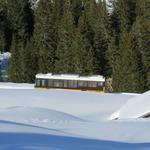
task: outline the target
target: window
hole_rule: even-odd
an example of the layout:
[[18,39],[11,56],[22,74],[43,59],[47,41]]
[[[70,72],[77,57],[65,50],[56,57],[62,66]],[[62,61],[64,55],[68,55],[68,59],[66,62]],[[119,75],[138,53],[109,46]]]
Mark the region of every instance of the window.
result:
[[89,82],[85,81],[78,81],[78,87],[87,87],[88,84],[87,83]]
[[103,87],[103,82],[98,82],[97,85],[99,87]]
[[66,80],[64,80],[64,87],[67,88],[68,86],[68,81]]
[[54,80],[54,87],[63,87],[63,80]]
[[77,81],[71,80],[69,81],[68,82],[68,87],[71,88],[77,88]]
[[36,86],[41,86],[41,83],[40,79],[37,79],[36,82]]
[[99,82],[98,81],[97,86],[99,90],[103,90],[104,86],[104,82]]
[[53,87],[53,81],[54,80],[50,79],[48,81],[48,87]]
[[43,78],[41,81],[41,86],[45,86],[45,80]]
[[97,87],[97,82],[93,81],[89,81],[88,83],[88,87]]

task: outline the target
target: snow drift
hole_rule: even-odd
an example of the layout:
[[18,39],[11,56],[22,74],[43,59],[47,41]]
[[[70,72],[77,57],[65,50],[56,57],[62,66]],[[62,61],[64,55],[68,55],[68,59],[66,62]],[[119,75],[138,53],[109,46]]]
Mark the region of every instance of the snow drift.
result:
[[115,119],[119,118],[120,119],[135,118],[150,117],[150,91],[149,91],[145,93],[134,97],[128,100],[126,104],[122,106],[119,110],[115,112],[111,115],[111,119]]

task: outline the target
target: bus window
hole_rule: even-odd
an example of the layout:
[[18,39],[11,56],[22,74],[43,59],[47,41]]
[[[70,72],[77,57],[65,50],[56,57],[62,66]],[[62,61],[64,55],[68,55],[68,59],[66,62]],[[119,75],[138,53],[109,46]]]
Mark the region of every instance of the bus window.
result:
[[41,82],[41,86],[45,86],[45,82],[46,83],[44,79],[42,79]]
[[89,82],[86,81],[78,81],[78,87],[87,87],[89,85],[87,83]]
[[63,80],[59,80],[59,85],[60,87],[64,87],[64,81]]
[[102,82],[98,82],[97,85],[99,87],[103,87],[104,85],[104,83]]
[[63,87],[63,80],[54,80],[54,87]]
[[36,82],[36,86],[41,86],[41,83],[40,79],[37,79]]
[[88,87],[97,87],[97,82],[93,81],[89,81],[88,83]]
[[49,80],[48,81],[48,87],[53,87],[53,80],[51,79]]
[[77,81],[71,80],[69,80],[68,83],[68,87],[71,88],[77,88]]
[[98,82],[97,85],[98,89],[103,91],[105,86],[104,87],[104,82]]
[[66,80],[64,80],[64,87],[67,88],[68,86],[68,81]]

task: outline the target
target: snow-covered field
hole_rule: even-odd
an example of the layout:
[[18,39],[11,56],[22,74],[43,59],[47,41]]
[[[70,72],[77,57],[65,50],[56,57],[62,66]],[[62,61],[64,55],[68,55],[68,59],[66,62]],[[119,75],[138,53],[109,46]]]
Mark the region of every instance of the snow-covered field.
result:
[[[119,110],[119,116],[123,112],[129,116],[132,112],[137,113],[136,111],[131,111],[131,109],[135,109],[141,106],[141,102],[134,107],[130,105],[130,101],[136,101],[143,95],[133,94],[117,94],[95,93],[75,91],[59,90],[35,90],[33,85],[27,84],[0,83],[0,150],[150,150],[150,119],[136,118],[132,117],[129,119],[120,117],[120,120],[111,120],[112,114]],[[125,113],[129,104],[129,109],[129,113]]]

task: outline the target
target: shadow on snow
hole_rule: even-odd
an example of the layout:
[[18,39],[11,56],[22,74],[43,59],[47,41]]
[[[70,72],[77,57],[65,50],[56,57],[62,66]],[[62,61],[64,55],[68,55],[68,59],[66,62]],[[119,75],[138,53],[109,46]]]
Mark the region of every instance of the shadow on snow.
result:
[[60,136],[52,135],[40,134],[20,133],[0,133],[0,149],[7,150],[146,150],[150,149],[150,143],[125,143],[119,142],[107,141],[99,140],[85,139],[70,137]]

